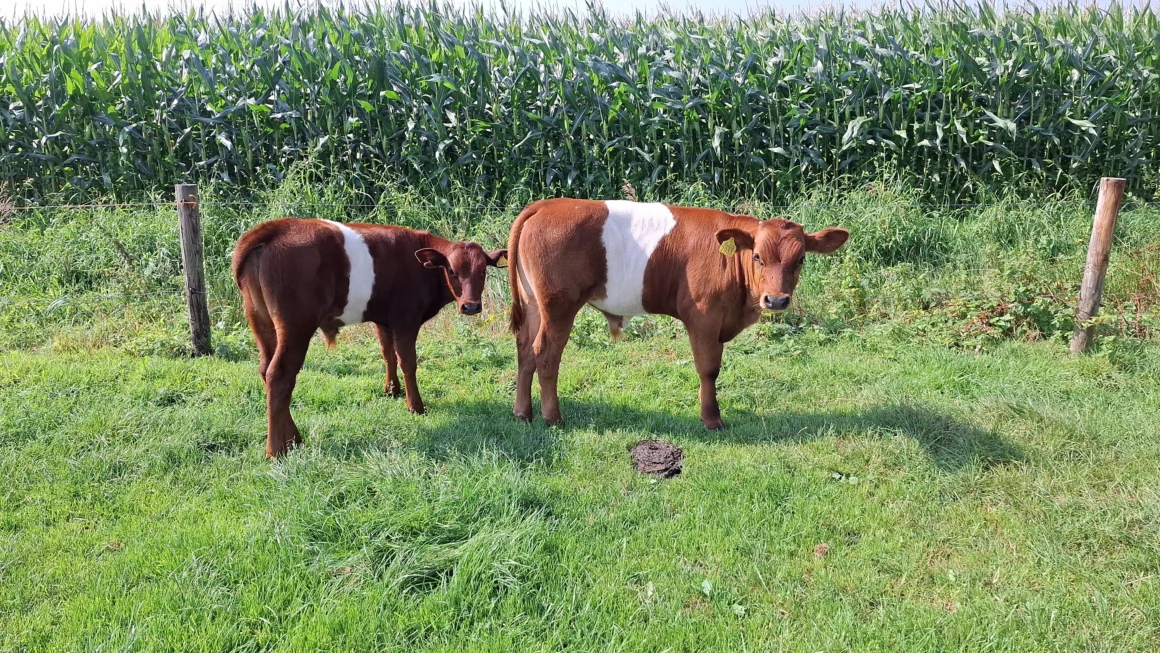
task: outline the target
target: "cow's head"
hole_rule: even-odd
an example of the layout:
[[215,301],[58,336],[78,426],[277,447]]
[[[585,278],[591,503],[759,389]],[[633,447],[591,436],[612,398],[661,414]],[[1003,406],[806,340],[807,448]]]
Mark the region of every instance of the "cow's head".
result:
[[[779,311],[788,308],[807,253],[830,254],[842,247],[850,235],[842,228],[827,228],[815,233],[806,233],[800,225],[784,219],[773,219],[761,222],[752,230],[733,228],[718,231],[716,235],[718,243],[722,244],[723,256],[733,251],[731,255],[746,257],[741,263],[751,265],[751,292],[756,293],[759,307],[764,310]],[[726,243],[732,238],[733,245]]]
[[475,242],[456,242],[450,244],[442,251],[431,248],[421,249],[415,252],[415,256],[426,268],[443,270],[449,288],[456,301],[459,312],[465,315],[474,315],[480,313],[482,309],[481,298],[488,266],[500,267],[506,263],[507,250],[485,251]]

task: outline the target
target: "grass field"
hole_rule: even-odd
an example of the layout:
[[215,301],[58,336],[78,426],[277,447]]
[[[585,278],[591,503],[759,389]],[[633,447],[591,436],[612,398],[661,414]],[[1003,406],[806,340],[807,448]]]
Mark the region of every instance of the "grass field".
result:
[[[467,204],[424,209],[403,194],[356,216],[349,189],[303,177],[301,168],[260,205],[237,205],[207,190],[201,209],[216,356],[189,360],[174,209],[36,210],[0,215],[0,651],[119,650],[843,650],[1142,651],[1160,649],[1160,209],[1132,200],[1119,217],[1096,350],[1078,359],[1065,354],[1092,213],[1085,197],[932,209],[914,192],[878,184],[850,194],[820,189],[783,208],[748,202],[743,209],[763,217],[786,215],[814,229],[837,224],[851,229],[851,242],[838,256],[813,258],[805,268],[793,311],[752,328],[728,346],[720,384],[727,432],[707,434],[697,418],[697,383],[686,338],[677,324],[661,317],[635,321],[615,346],[600,315],[582,311],[560,377],[567,428],[519,425],[511,415],[515,368],[503,277],[493,273],[480,320],[441,315],[420,336],[420,383],[430,414],[418,418],[382,395],[383,365],[367,328],[346,329],[336,352],[314,345],[292,406],[307,445],[278,463],[264,460],[264,399],[254,350],[227,267],[230,250],[241,231],[263,219],[289,214],[403,224],[499,245],[516,211],[479,213]],[[628,447],[653,436],[685,448],[685,472],[658,482],[631,470]],[[692,186],[673,203],[738,207]]]
[[[1113,1],[1103,8],[1068,5],[1039,9],[956,3],[793,16],[613,18],[534,10],[524,18],[431,4],[240,11],[218,20],[191,11],[0,23],[0,386],[0,652],[51,651],[1160,651],[1160,215],[1157,12]],[[697,382],[684,332],[667,318],[636,320],[614,346],[598,313],[582,312],[559,379],[566,427],[520,424],[511,415],[516,370],[504,278],[492,273],[480,320],[441,315],[420,336],[420,383],[429,413],[420,418],[383,394],[382,360],[366,326],[345,330],[338,351],[313,347],[292,404],[306,445],[277,462],[264,459],[265,409],[255,351],[227,262],[239,234],[261,221],[288,215],[411,226],[500,248],[522,203],[559,194],[658,201],[848,228],[852,239],[835,257],[810,257],[791,311],[762,321],[728,346],[719,386],[726,432],[706,433],[697,416]],[[1130,191],[1119,216],[1093,352],[1080,358],[1066,354],[1095,206],[1091,183],[1103,174],[1127,177]],[[196,180],[215,356],[191,360],[171,183]],[[662,481],[632,471],[628,448],[658,436],[685,449],[684,474]]]
[[[494,323],[447,316],[421,335],[420,381],[430,414],[420,418],[381,394],[382,364],[366,328],[345,331],[336,352],[314,345],[293,404],[307,445],[278,463],[263,459],[264,399],[253,361],[132,356],[112,349],[86,353],[11,351],[0,355],[0,647],[4,650],[600,650],[1154,650],[1160,646],[1160,346],[1154,341],[1073,359],[1058,342],[1004,343],[980,354],[864,334],[829,337],[810,332],[772,339],[753,329],[727,348],[721,383],[726,432],[707,434],[696,417],[696,379],[685,340],[664,325],[619,345],[594,336],[567,350],[560,384],[568,427],[519,426],[510,415],[514,378],[513,345]],[[685,472],[673,480],[655,481],[632,471],[626,449],[638,439],[667,437],[686,450]]]

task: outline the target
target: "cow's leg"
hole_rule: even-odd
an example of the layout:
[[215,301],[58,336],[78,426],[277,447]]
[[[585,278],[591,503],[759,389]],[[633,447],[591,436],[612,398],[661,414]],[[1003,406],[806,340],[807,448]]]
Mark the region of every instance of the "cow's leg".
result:
[[569,339],[575,318],[583,303],[561,303],[540,306],[540,327],[533,346],[541,393],[541,411],[544,418],[550,424],[563,425],[564,421],[560,413],[557,391],[557,379],[562,353]]
[[273,323],[267,315],[260,315],[247,309],[246,313],[259,353],[259,373],[264,382],[268,369],[277,347],[277,334]]
[[251,290],[250,283],[243,284],[242,296],[244,312],[254,337],[259,354],[259,373],[264,382],[269,365],[277,346],[277,333],[273,322],[269,314],[260,290]]
[[416,349],[417,329],[397,330],[393,330],[395,351],[404,376],[406,395],[406,404],[409,410],[418,414],[422,414],[426,411],[418,389],[416,377],[417,356]]
[[706,428],[710,430],[719,430],[724,428],[716,395],[716,380],[720,372],[723,350],[723,346],[719,338],[719,329],[691,324],[686,324],[696,369],[700,382],[699,396],[700,402],[700,416]]
[[396,398],[402,396],[403,390],[397,375],[397,364],[398,358],[396,354],[394,334],[387,327],[376,323],[375,328],[380,344],[381,351],[386,367],[385,393],[389,396]]
[[527,302],[524,306],[524,320],[516,336],[517,346],[517,377],[515,406],[513,411],[517,419],[522,422],[531,422],[533,418],[532,398],[531,393],[533,379],[537,365],[537,360],[534,348],[534,343],[540,328],[540,316],[538,307],[535,302]]
[[265,376],[267,399],[268,427],[268,436],[266,452],[268,457],[275,457],[284,454],[290,446],[295,446],[301,443],[301,436],[290,412],[290,403],[297,376],[305,359],[312,333],[304,329],[296,331],[285,329],[279,329],[276,349],[269,363]]

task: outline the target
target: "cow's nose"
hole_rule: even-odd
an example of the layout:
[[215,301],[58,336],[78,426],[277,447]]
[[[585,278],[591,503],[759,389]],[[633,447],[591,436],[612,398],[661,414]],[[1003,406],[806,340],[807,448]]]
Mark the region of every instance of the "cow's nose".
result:
[[460,311],[465,315],[473,315],[477,314],[481,312],[481,303],[465,303],[461,305]]
[[784,310],[788,305],[790,301],[790,297],[787,295],[781,295],[776,297],[769,295],[763,295],[763,304],[766,309],[771,310]]

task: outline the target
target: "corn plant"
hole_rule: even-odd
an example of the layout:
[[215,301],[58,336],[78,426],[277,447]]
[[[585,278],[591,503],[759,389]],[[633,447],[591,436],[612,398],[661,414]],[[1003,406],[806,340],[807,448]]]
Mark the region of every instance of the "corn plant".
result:
[[243,192],[276,184],[292,162],[311,158],[371,193],[388,186],[500,200],[548,195],[615,196],[623,183],[654,193],[697,182],[718,193],[779,199],[818,183],[859,184],[891,175],[939,200],[961,200],[994,188],[1027,192],[1088,188],[1101,175],[1125,176],[1136,193],[1154,194],[1160,155],[1160,25],[1153,9],[1062,7],[997,11],[984,2],[786,17],[770,11],[728,20],[676,15],[618,18],[602,12],[513,15],[440,6],[370,5],[360,8],[260,9],[217,17],[193,11],[159,16],[112,14],[98,20],[23,18],[0,26],[0,180],[28,200],[51,194],[141,196],[183,181],[215,181]]

